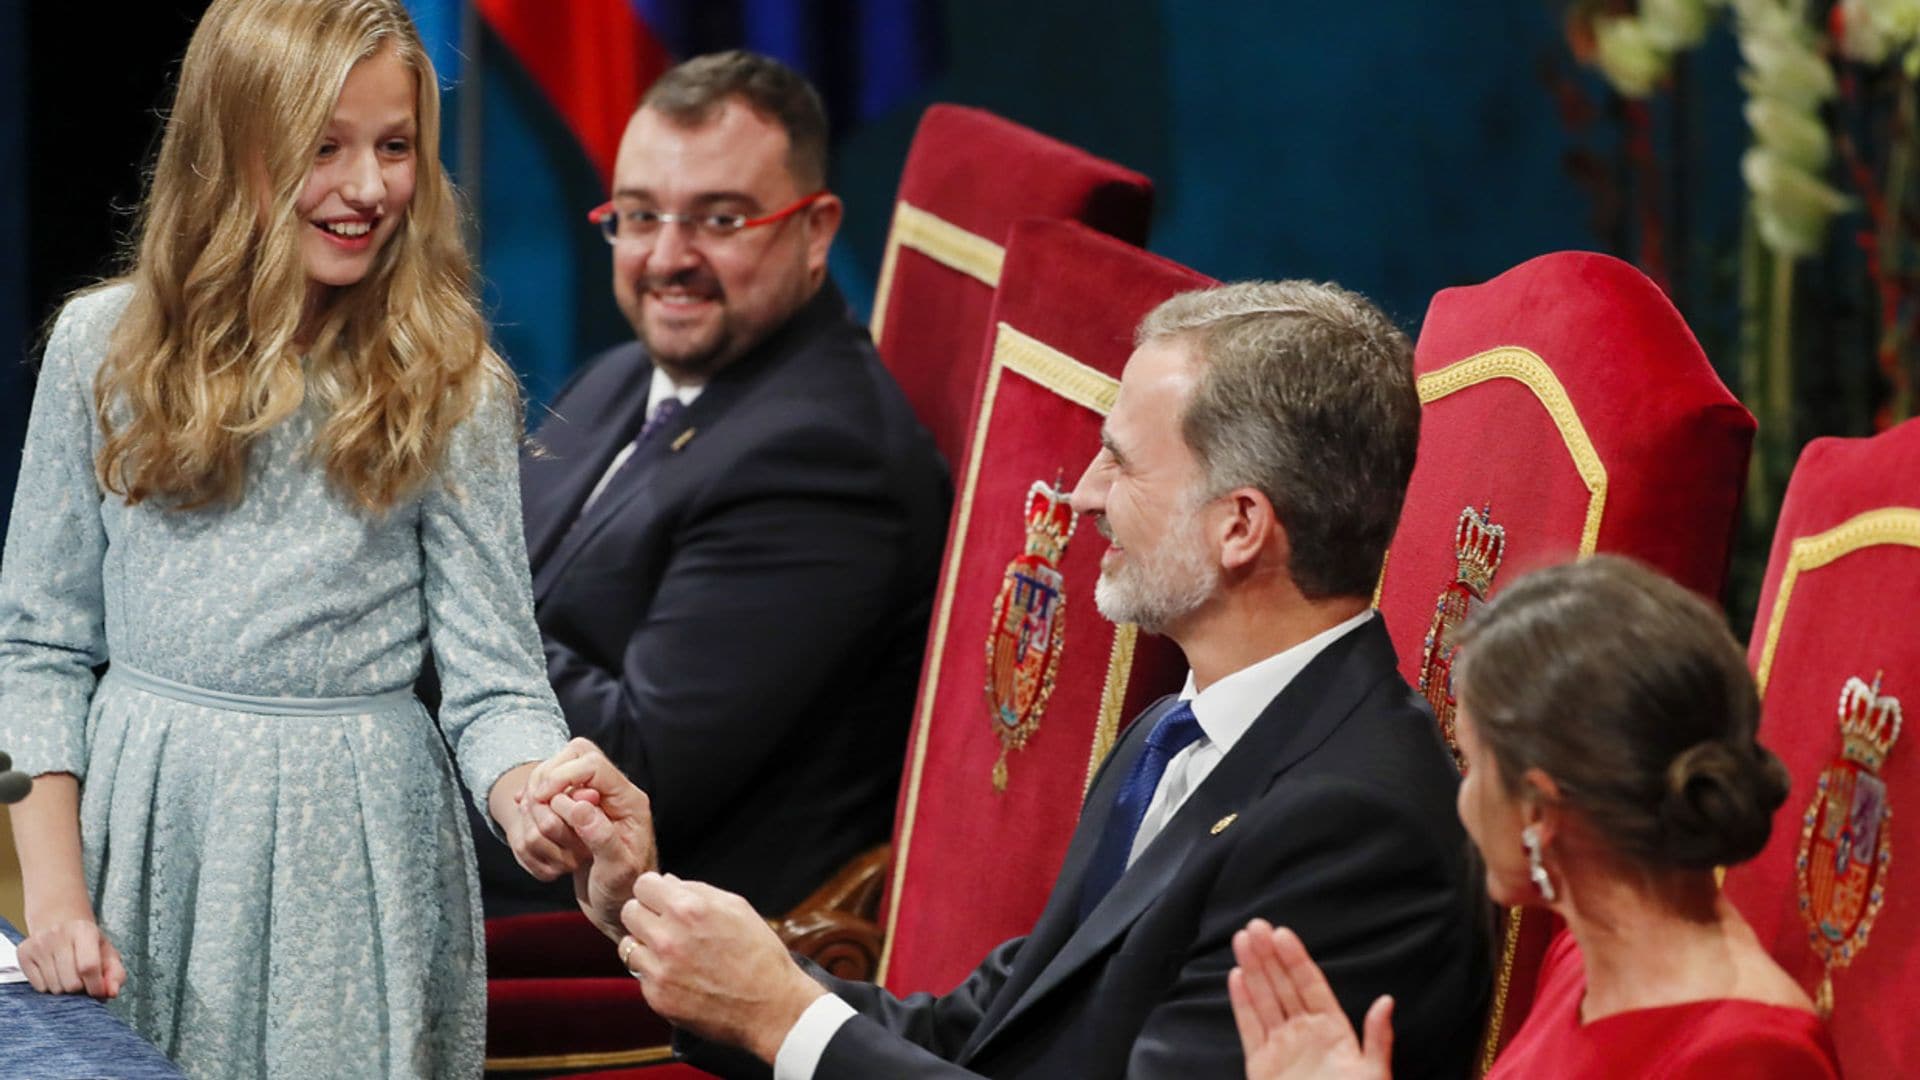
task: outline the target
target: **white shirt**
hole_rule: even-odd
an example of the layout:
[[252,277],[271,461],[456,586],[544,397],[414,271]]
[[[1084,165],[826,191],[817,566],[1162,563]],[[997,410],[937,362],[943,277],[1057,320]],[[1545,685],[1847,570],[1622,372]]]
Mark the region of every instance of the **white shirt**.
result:
[[[658,404],[668,396],[677,397],[683,406],[690,406],[704,390],[704,384],[678,385],[659,367],[654,367],[646,408],[643,415],[650,418]],[[601,494],[612,478],[638,448],[638,436],[621,448],[596,484],[583,504],[580,513],[583,517]]]
[[[1176,754],[1169,762],[1142,821],[1129,854],[1129,867],[1146,849],[1264,710],[1322,650],[1375,617],[1371,608],[1300,643],[1227,676],[1198,693],[1190,671],[1179,700],[1190,701],[1203,736]],[[811,1080],[827,1044],[842,1025],[858,1012],[831,992],[810,1004],[784,1038],[774,1061],[774,1080]]]

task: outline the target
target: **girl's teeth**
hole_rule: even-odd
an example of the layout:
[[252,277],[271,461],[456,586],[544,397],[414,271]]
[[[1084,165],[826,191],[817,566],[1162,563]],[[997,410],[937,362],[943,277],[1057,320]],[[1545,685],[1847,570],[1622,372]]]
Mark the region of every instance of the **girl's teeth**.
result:
[[334,223],[323,223],[322,228],[337,235],[345,237],[357,237],[366,235],[371,229],[371,224],[364,222],[338,222]]

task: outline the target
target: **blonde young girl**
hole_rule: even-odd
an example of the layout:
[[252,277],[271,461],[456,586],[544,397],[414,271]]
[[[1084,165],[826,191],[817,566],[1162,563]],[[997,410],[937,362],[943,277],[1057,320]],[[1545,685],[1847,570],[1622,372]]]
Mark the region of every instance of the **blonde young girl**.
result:
[[[516,393],[471,302],[452,189],[437,164],[438,100],[435,75],[398,0],[214,0],[189,45],[126,276],[69,301],[45,349],[0,576],[0,742],[38,782],[13,816],[28,900],[22,963],[35,988],[112,998],[126,1019],[195,1076],[478,1076],[483,1044],[483,946],[472,850],[447,749],[527,866],[549,878],[570,864],[515,805],[528,770],[565,741],[534,628],[518,504]],[[409,692],[430,644],[445,685],[438,729]]]

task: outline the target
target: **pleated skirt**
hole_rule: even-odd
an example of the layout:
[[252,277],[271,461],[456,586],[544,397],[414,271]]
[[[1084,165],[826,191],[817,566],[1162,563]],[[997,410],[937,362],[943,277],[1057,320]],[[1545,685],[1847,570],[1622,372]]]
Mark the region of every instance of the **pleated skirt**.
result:
[[472,844],[445,742],[421,705],[404,691],[369,698],[287,699],[211,694],[116,666],[92,699],[81,817],[85,867],[100,924],[124,956],[129,978],[113,1009],[195,1078],[476,1077],[482,1072],[485,998],[484,941]]

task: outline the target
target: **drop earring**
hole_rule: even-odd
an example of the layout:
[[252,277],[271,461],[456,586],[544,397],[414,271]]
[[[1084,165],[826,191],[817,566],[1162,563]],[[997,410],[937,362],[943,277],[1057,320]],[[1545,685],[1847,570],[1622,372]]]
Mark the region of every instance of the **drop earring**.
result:
[[1556,890],[1543,862],[1543,844],[1539,836],[1537,826],[1528,824],[1522,831],[1521,839],[1527,853],[1530,879],[1545,901],[1552,904],[1556,899]]

